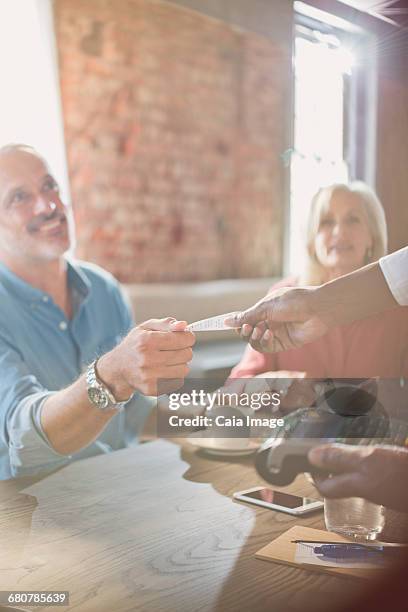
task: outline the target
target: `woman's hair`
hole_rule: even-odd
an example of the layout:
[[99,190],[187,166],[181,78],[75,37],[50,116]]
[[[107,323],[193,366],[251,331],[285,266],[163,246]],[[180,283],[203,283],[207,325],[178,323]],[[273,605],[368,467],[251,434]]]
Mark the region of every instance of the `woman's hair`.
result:
[[307,227],[306,264],[301,279],[301,284],[317,285],[325,282],[325,270],[318,260],[315,251],[315,238],[319,229],[321,218],[327,208],[332,197],[337,192],[348,193],[359,197],[366,215],[368,226],[372,239],[372,246],[363,265],[377,260],[387,253],[387,229],[384,211],[381,203],[377,195],[368,185],[361,181],[355,181],[348,184],[334,184],[320,189],[312,199]]

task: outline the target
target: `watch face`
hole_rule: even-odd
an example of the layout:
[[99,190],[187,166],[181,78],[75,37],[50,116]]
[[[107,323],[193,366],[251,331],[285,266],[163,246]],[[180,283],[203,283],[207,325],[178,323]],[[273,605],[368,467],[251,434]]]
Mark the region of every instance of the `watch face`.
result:
[[99,408],[104,408],[108,407],[109,399],[105,393],[100,389],[96,387],[92,387],[88,389],[88,394],[89,398],[93,404],[94,404]]

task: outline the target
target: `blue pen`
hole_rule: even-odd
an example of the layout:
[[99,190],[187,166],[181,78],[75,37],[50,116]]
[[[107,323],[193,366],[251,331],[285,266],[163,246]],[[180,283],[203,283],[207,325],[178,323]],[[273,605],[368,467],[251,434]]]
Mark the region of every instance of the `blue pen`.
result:
[[379,555],[391,553],[401,554],[401,547],[367,546],[356,544],[340,543],[338,544],[328,544],[313,548],[313,552],[316,554],[335,559],[349,559],[380,558]]

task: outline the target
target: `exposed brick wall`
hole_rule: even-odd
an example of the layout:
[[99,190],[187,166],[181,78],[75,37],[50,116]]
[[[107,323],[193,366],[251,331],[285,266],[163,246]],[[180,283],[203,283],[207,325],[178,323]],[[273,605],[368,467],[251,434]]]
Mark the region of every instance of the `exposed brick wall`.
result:
[[288,51],[267,39],[170,4],[151,0],[55,0],[55,18],[70,178],[78,230],[78,256],[103,265],[124,282],[200,280],[228,277],[251,277],[277,274],[281,272],[283,196],[283,169],[280,156],[285,147],[284,127],[287,102],[284,98]]

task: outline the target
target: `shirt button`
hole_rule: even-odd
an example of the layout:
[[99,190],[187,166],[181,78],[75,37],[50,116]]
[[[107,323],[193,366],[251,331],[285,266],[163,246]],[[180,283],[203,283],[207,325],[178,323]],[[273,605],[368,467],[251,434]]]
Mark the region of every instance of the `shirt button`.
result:
[[43,302],[47,302],[49,301],[49,297],[44,295],[42,298]]
[[65,331],[67,328],[67,323],[65,321],[61,321],[59,324],[59,326],[60,330]]

